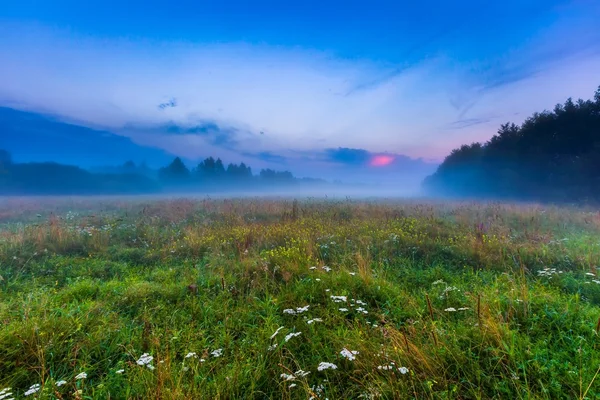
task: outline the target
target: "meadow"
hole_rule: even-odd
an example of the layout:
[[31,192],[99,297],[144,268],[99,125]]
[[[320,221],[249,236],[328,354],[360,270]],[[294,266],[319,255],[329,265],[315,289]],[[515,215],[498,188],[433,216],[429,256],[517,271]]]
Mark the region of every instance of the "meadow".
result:
[[408,399],[592,399],[600,397],[600,212],[591,209],[525,204],[393,200],[187,199],[7,198],[0,200],[0,399]]

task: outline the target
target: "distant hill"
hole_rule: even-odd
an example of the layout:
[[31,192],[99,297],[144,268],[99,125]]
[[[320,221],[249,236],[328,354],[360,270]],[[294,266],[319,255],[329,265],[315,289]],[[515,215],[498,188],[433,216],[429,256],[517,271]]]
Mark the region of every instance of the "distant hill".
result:
[[51,117],[36,113],[20,111],[0,106],[0,147],[10,152],[15,160],[19,162],[42,162],[51,161],[80,166],[86,168],[108,165],[120,165],[129,160],[139,163],[145,161],[149,166],[156,167],[164,165],[174,159],[172,155],[160,149],[142,146],[135,143],[128,138],[108,132],[97,130],[59,121]]

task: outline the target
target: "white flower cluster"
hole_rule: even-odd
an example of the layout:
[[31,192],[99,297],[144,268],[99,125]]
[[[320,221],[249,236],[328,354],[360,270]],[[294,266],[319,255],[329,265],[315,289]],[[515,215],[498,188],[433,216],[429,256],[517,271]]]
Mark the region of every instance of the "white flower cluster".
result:
[[318,371],[321,371],[329,369],[337,369],[337,365],[327,362],[322,362],[317,366]]
[[147,353],[145,353],[135,362],[139,365],[142,366],[146,366],[148,369],[153,370],[154,370],[154,366],[153,366],[150,364],[153,359],[153,356],[151,356]]
[[547,267],[543,269],[538,271],[538,276],[543,277],[550,277],[553,275],[561,274],[564,272],[562,271],[557,271],[556,268],[551,268]]
[[307,305],[303,307],[298,307],[295,309],[284,309],[283,312],[284,314],[288,314],[293,315],[300,314],[308,311],[309,307],[309,305]]
[[331,295],[330,298],[336,303],[348,302],[347,301],[347,296],[337,296]]
[[14,400],[14,398],[10,396],[12,396],[11,388],[9,387],[5,388],[0,391],[0,400]]
[[216,358],[222,356],[223,352],[223,349],[221,348],[219,349],[217,349],[211,352],[211,355]]
[[294,337],[300,336],[302,332],[294,332],[285,336],[285,342],[287,342]]
[[35,385],[31,385],[29,389],[24,393],[24,396],[29,396],[37,392],[41,389],[41,385],[39,384],[33,384]]
[[298,378],[302,378],[306,376],[311,373],[308,371],[299,370],[292,374],[281,373],[283,374],[279,375],[286,381],[292,381],[297,379]]
[[347,348],[343,348],[343,349],[340,353],[342,356],[350,361],[354,361],[356,359],[356,355],[360,353],[359,352],[354,350],[348,350]]

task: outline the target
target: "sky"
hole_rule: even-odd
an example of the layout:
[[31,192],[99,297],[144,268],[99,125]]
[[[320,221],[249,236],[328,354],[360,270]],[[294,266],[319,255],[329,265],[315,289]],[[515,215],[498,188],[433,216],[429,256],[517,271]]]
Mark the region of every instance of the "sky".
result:
[[600,84],[600,1],[594,0],[508,0],[501,2],[424,0],[420,1],[309,1],[295,2],[265,1],[128,1],[23,0],[3,3],[0,11],[0,106],[56,116],[64,121],[126,137],[139,145],[157,148],[192,161],[217,155],[229,162],[245,162],[253,166],[289,169],[300,175],[337,178],[347,175],[393,177],[401,174],[422,178],[454,148],[473,141],[487,141],[505,121],[520,123],[533,112],[548,109],[570,97],[589,99]]

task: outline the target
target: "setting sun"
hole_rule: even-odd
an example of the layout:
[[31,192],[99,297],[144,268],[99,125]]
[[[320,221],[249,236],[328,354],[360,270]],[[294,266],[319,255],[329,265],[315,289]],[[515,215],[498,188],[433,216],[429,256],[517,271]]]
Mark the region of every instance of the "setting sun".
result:
[[370,164],[372,166],[379,167],[388,165],[394,161],[394,157],[389,155],[376,155],[371,159]]

